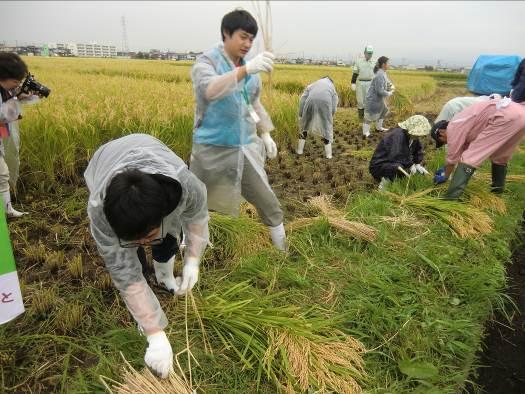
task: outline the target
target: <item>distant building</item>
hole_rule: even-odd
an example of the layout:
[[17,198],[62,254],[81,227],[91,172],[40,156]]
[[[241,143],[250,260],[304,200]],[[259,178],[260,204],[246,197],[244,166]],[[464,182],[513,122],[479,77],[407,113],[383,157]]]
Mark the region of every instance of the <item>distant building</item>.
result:
[[65,54],[82,57],[117,57],[117,53],[116,46],[112,45],[106,45],[94,43],[48,43],[47,45],[49,49],[50,55],[58,56],[62,56]]

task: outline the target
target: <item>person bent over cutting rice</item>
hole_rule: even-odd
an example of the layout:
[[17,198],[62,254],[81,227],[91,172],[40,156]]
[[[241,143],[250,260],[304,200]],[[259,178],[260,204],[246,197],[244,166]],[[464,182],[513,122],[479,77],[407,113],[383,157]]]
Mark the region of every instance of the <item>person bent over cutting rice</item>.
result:
[[[173,363],[172,349],[164,330],[168,321],[155,295],[144,278],[142,267],[146,257],[143,247],[151,246],[156,279],[159,284],[175,294],[182,295],[193,288],[198,279],[200,259],[209,239],[208,226],[208,214],[205,186],[187,167],[183,160],[157,139],[147,134],[133,134],[109,142],[99,148],[90,161],[84,175],[89,192],[88,211],[91,233],[114,283],[134,318],[146,336],[149,344],[145,356],[145,363],[162,377],[166,379]],[[179,248],[181,229],[184,233],[186,246],[182,276],[175,278],[173,273],[175,256]]]
[[308,133],[316,134],[322,137],[324,143],[325,155],[327,159],[332,159],[333,123],[333,118],[337,109],[338,97],[333,81],[328,76],[308,85],[300,99],[299,112],[300,125],[301,133],[298,141],[297,154],[303,154],[304,147]]
[[370,173],[379,183],[380,191],[394,179],[405,174],[430,174],[422,165],[424,158],[423,146],[419,138],[429,135],[431,126],[427,119],[421,115],[415,115],[400,123],[399,122],[398,127],[391,129],[382,139],[376,148],[370,162],[369,169]]
[[[265,157],[273,158],[277,157],[277,147],[270,134],[274,127],[270,118],[260,101],[262,83],[258,74],[262,72],[272,72],[274,55],[265,51],[248,61],[244,59],[251,47],[258,30],[257,21],[245,10],[236,10],[224,16],[221,25],[222,42],[199,57],[192,69],[192,78],[196,104],[192,152],[190,160],[190,170],[206,185],[210,210],[238,217],[242,197],[254,205],[264,224],[268,226],[273,244],[280,250],[286,250],[286,240],[282,211],[278,200],[269,184],[267,175],[264,168]],[[262,136],[256,135],[258,128]]]
[[492,180],[491,191],[495,193],[502,193],[504,189],[508,163],[514,151],[525,136],[525,90],[521,86],[525,87],[525,76],[521,82],[515,84],[510,98],[506,98],[483,101],[472,105],[452,118],[450,122],[442,121],[435,124],[432,129],[431,134],[435,141],[437,147],[447,144],[448,149],[446,159],[446,165],[436,171],[434,181],[438,184],[446,182],[454,170],[454,173],[445,196],[446,199],[458,199],[462,194],[475,170],[480,167],[485,160],[490,159],[492,164]]

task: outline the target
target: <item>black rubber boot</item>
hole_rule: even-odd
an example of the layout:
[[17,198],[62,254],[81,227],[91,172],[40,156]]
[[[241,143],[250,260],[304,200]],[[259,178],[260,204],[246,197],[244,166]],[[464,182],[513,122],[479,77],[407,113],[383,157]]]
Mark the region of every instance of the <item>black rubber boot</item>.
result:
[[364,109],[359,109],[358,107],[358,118],[361,120],[365,119],[364,118]]
[[491,191],[494,193],[499,194],[503,193],[505,186],[505,182],[507,171],[507,165],[501,165],[492,163],[492,180]]
[[474,173],[476,169],[473,167],[464,163],[459,163],[456,169],[450,182],[449,187],[444,197],[446,199],[451,200],[455,200],[459,198],[462,194],[468,183],[471,177]]

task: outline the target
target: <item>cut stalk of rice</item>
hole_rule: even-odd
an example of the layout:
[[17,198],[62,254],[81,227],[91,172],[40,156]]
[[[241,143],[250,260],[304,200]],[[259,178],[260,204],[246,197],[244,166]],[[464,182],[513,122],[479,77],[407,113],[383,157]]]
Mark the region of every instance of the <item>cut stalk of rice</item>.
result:
[[316,390],[338,392],[352,394],[362,392],[357,380],[364,379],[365,375],[362,355],[365,351],[364,346],[354,338],[333,329],[334,325],[344,320],[342,316],[330,318],[315,310],[303,311],[297,306],[274,306],[275,301],[282,297],[280,293],[262,294],[244,281],[233,285],[221,294],[215,293],[203,298],[195,298],[195,314],[199,316],[207,336],[213,342],[222,344],[221,351],[237,356],[244,369],[256,372],[258,386],[263,378],[273,381],[278,388],[288,392],[305,391],[310,388]]
[[500,197],[496,194],[492,193],[489,189],[486,183],[474,180],[469,183],[469,184],[464,193],[465,197],[468,198],[470,204],[477,208],[482,209],[487,209],[493,212],[500,214],[505,214],[507,210],[505,201]]
[[121,354],[124,362],[122,382],[118,382],[112,379],[103,376],[99,377],[108,391],[113,394],[192,394],[195,392],[184,382],[186,381],[173,371],[170,372],[167,379],[159,379],[147,368],[140,372],[133,368]]
[[401,207],[405,207],[415,214],[421,216],[438,221],[448,226],[454,235],[460,238],[475,238],[482,234],[491,233],[493,221],[486,213],[475,207],[456,201],[445,200],[429,196],[434,189],[432,188],[406,196],[384,191],[384,194],[389,196],[392,200],[398,202]]

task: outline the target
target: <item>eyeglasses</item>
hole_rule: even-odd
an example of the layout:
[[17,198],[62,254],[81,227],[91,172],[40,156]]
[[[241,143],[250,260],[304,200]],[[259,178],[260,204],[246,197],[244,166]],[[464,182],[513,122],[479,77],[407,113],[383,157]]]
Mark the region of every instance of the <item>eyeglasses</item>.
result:
[[119,237],[119,244],[121,248],[135,248],[143,246],[154,246],[162,244],[164,240],[164,237],[162,236],[163,232],[163,219],[160,227],[160,231],[161,237],[151,240],[147,242],[127,241],[122,241]]

